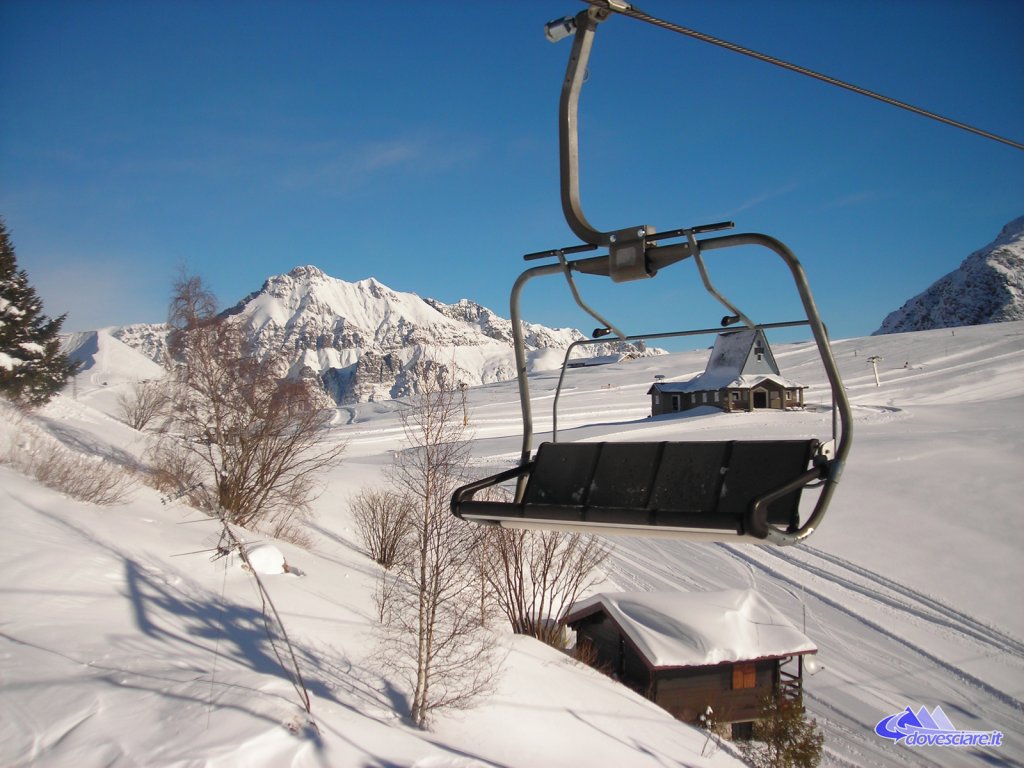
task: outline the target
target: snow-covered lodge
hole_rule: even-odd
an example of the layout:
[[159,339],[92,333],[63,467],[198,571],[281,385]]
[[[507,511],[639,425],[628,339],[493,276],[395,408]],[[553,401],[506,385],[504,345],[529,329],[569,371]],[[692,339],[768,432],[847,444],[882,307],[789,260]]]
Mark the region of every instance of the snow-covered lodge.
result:
[[717,724],[734,738],[749,737],[751,725],[757,719],[763,699],[773,693],[797,698],[802,695],[803,655],[816,653],[816,646],[755,590],[743,589],[708,592],[637,592],[597,594],[572,606],[565,621],[576,633],[577,649],[588,649],[580,656],[689,724],[697,724],[710,705]]
[[705,405],[716,407],[725,411],[798,408],[803,406],[804,386],[782,376],[763,331],[754,328],[723,333],[717,337],[705,370],[701,375],[687,381],[658,381],[646,393],[652,398],[652,416],[686,410]]

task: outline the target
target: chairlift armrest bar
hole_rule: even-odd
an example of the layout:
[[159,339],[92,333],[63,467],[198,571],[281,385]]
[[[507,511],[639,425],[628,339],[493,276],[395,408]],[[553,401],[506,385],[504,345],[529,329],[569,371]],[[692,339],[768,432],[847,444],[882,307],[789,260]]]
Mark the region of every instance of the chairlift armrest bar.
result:
[[825,371],[841,425],[830,479],[837,482],[849,451],[852,437],[853,421],[852,409],[831,350],[827,332],[813,299],[804,269],[792,251],[784,244],[775,238],[757,233],[740,233],[709,238],[700,242],[702,251],[742,246],[752,246],[763,247],[779,256],[789,269],[805,312]]
[[456,516],[462,518],[461,506],[464,502],[472,499],[474,495],[485,488],[494,486],[506,481],[519,477],[530,472],[535,462],[531,461],[489,477],[467,484],[456,489],[453,493],[450,505],[452,513]]
[[760,539],[767,539],[773,528],[767,521],[767,508],[770,503],[792,492],[805,487],[810,483],[824,477],[827,471],[826,466],[815,466],[786,484],[756,499],[744,516],[744,529],[746,533]]

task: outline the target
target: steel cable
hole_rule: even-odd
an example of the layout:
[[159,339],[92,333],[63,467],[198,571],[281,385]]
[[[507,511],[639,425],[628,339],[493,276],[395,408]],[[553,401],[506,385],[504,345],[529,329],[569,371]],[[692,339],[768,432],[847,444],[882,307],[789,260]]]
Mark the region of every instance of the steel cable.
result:
[[1024,143],[1016,141],[941,115],[815,71],[701,32],[655,17],[628,4],[601,0],[582,0],[590,5],[606,9],[619,14],[738,53],[861,95],[945,124],[1001,143],[1020,150],[1024,150]]

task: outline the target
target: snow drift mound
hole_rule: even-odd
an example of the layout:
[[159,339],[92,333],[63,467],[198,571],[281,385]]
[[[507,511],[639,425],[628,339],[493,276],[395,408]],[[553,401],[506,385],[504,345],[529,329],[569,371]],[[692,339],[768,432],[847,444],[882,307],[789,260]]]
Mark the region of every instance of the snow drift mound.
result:
[[67,335],[63,347],[71,360],[80,363],[79,374],[89,373],[93,379],[102,384],[160,378],[165,374],[163,368],[149,357],[115,337],[111,329],[103,329],[96,331],[80,332]]

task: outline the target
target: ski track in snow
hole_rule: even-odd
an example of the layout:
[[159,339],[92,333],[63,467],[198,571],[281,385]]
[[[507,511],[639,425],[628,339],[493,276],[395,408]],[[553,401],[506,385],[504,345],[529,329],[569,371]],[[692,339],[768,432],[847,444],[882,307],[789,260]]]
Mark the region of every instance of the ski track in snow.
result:
[[[801,589],[805,594],[809,594],[838,611],[842,611],[878,633],[888,637],[927,659],[933,664],[969,683],[1024,714],[1024,704],[1020,700],[949,662],[908,639],[897,632],[866,616],[867,611],[856,609],[825,594],[824,590],[817,590],[806,587],[806,581],[798,577],[790,577],[753,556],[742,552],[733,552],[736,556],[754,564],[776,580]],[[913,618],[935,623],[928,611],[908,602],[898,603],[872,590],[864,589],[844,580],[841,576],[826,573],[821,569],[811,569],[771,550],[769,556],[779,558],[801,571],[813,574],[832,582],[847,591],[859,594],[882,605],[898,607]],[[952,625],[948,622],[941,622],[948,627]],[[1007,652],[1002,648],[996,648],[1000,652]]]
[[[610,580],[623,590],[704,590],[738,586],[737,579],[757,583],[760,589],[779,589],[799,604],[815,601],[816,607],[806,615],[817,625],[811,634],[819,646],[819,656],[857,661],[855,668],[879,670],[877,677],[884,682],[886,667],[894,674],[920,678],[932,696],[921,700],[943,702],[963,695],[965,685],[975,690],[968,696],[972,713],[982,722],[1010,724],[1019,722],[1024,714],[1022,700],[908,637],[911,629],[946,633],[949,646],[968,646],[975,655],[999,657],[1019,671],[1024,668],[1024,643],[1011,636],[933,598],[868,569],[809,546],[788,549],[723,545],[711,547],[668,541],[621,539],[605,569]],[[979,751],[948,752],[896,750],[873,733],[874,723],[866,723],[849,708],[844,708],[833,690],[818,694],[814,680],[804,683],[808,709],[821,721],[826,734],[827,766],[942,766],[968,764],[997,756]],[[881,702],[877,719],[919,702],[893,698],[890,702]],[[864,628],[848,639],[839,634],[837,615]],[[1004,744],[1020,741],[1020,736],[1003,725]],[[842,683],[856,689],[859,683],[853,677]],[[1016,761],[1004,759],[997,764],[1018,765]]]
[[[798,550],[774,549],[765,548],[760,551],[792,564],[808,572],[852,590],[858,591],[867,597],[991,646],[994,650],[1009,654],[1024,668],[1024,642],[1017,639],[967,614],[949,607],[935,598],[901,584],[861,566],[804,544]],[[831,572],[827,566],[814,566],[805,556],[815,557],[834,567]],[[899,596],[893,598],[887,592]]]

